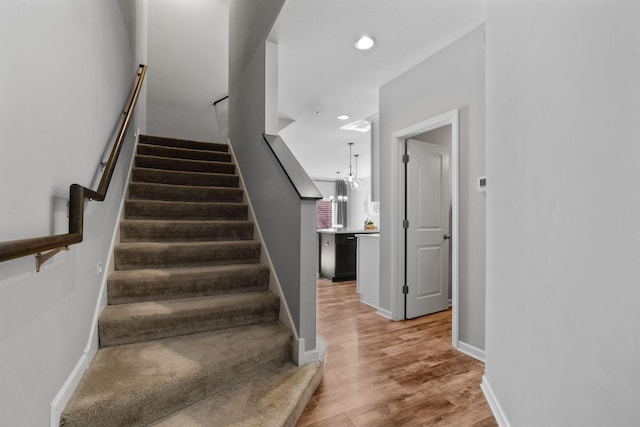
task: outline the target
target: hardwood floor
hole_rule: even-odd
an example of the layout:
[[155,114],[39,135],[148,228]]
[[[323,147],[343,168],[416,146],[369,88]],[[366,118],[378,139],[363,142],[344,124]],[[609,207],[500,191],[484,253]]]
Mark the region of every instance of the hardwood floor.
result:
[[325,372],[322,382],[299,421],[298,426],[329,426],[333,427],[374,426],[466,426],[485,427],[497,425],[480,389],[480,382],[485,367],[482,363],[451,348],[451,310],[408,321],[393,322],[378,315],[373,308],[361,303],[353,281],[337,283],[318,279],[318,333],[326,340],[328,349],[325,359]]

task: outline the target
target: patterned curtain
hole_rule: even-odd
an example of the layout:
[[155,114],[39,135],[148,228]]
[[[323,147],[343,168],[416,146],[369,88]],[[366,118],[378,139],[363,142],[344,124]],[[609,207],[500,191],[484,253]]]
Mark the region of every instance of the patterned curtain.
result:
[[336,193],[337,213],[336,223],[342,225],[344,229],[348,228],[348,210],[347,190],[346,183],[342,180],[337,180],[335,189]]

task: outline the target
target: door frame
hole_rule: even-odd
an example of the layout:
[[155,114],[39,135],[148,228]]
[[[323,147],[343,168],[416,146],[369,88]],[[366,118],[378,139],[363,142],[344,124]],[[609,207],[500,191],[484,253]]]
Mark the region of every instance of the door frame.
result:
[[451,156],[452,214],[451,225],[451,255],[452,271],[451,275],[452,285],[452,347],[459,349],[459,215],[459,110],[455,109],[446,113],[433,117],[399,130],[392,133],[393,148],[391,162],[395,167],[396,173],[392,174],[394,193],[391,216],[394,225],[393,242],[395,262],[391,263],[393,283],[391,296],[392,320],[400,320],[404,318],[404,295],[401,290],[404,283],[404,265],[405,259],[404,246],[404,229],[402,223],[404,216],[404,168],[401,168],[405,140],[421,134],[450,124],[452,128]]

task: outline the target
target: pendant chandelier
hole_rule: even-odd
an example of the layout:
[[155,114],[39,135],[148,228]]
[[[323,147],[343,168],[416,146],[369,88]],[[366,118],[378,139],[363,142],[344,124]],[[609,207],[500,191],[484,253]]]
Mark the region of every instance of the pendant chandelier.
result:
[[349,186],[351,190],[355,190],[359,189],[360,181],[357,176],[357,159],[359,155],[357,153],[355,156],[356,163],[355,174],[352,171],[352,165],[351,160],[352,154],[352,148],[353,142],[349,142],[349,171],[345,175],[343,179],[345,183]]

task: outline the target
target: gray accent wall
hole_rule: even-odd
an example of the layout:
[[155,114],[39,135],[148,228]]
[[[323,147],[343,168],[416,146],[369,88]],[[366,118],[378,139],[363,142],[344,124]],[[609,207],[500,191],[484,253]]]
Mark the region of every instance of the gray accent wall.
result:
[[283,4],[284,0],[235,0],[230,4],[229,139],[234,151],[266,245],[273,263],[300,338],[305,339],[305,350],[313,350],[316,346],[316,323],[315,271],[317,248],[317,237],[315,231],[315,200],[301,200],[262,136],[265,129],[265,40]]
[[[134,62],[135,10],[133,1],[66,0],[62,2],[0,1],[0,201],[0,241],[48,235],[52,230],[55,201],[62,200],[62,216],[66,220],[65,204],[72,183],[95,189],[99,180],[98,165],[106,145],[112,142],[138,68]],[[97,262],[106,263],[133,150],[133,122],[104,202],[87,202],[84,226],[84,241],[57,255],[36,274],[33,256],[0,263],[0,404],[1,424],[8,426],[49,426],[50,404],[81,357],[87,345],[103,275],[96,275]]]
[[[380,107],[379,118],[381,229],[380,238],[381,260],[388,260],[397,255],[393,248],[401,248],[403,236],[397,230],[401,225],[392,223],[390,212],[396,199],[401,170],[400,165],[392,166],[389,161],[398,148],[392,137],[392,133],[459,108],[460,166],[460,217],[459,340],[483,351],[485,344],[485,196],[476,189],[478,176],[485,175],[485,98],[484,25],[470,32],[413,68],[380,88]],[[380,262],[380,308],[392,311],[392,289],[401,290],[392,274],[390,262]],[[398,302],[403,300],[402,293],[397,293],[394,299]],[[396,303],[396,309],[403,306]]]
[[502,410],[504,426],[637,426],[640,419],[640,232],[640,126],[640,3],[633,1],[564,0],[520,3],[491,0],[487,13],[487,321],[485,382]]

